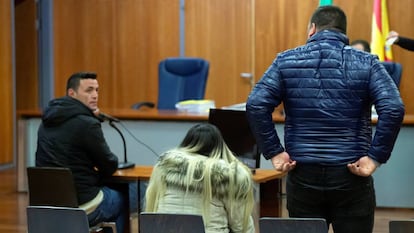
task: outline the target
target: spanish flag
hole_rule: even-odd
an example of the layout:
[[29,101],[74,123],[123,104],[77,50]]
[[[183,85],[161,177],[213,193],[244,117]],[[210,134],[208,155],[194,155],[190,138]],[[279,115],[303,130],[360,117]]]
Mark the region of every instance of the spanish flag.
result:
[[386,38],[389,32],[389,26],[386,0],[374,0],[373,10],[372,23],[371,45],[371,49],[372,53],[377,55],[380,61],[392,61],[392,55],[391,46],[385,44]]

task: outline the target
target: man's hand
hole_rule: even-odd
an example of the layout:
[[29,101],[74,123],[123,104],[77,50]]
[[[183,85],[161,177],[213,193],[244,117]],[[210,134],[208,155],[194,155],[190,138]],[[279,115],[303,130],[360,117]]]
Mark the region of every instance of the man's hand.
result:
[[290,158],[289,154],[287,152],[284,152],[280,153],[271,158],[271,160],[272,164],[276,171],[287,172],[293,169],[296,165],[296,161],[292,161]]
[[100,112],[99,108],[95,108],[97,109],[93,110],[93,114],[97,117],[99,117],[100,113]]
[[365,157],[362,157],[357,161],[353,163],[348,164],[347,166],[351,173],[352,173],[359,176],[367,177],[373,174],[377,167],[377,165],[374,160],[367,156],[363,156]]
[[386,44],[389,44],[390,45],[397,42],[399,38],[399,33],[398,33],[395,31],[390,31],[386,38]]

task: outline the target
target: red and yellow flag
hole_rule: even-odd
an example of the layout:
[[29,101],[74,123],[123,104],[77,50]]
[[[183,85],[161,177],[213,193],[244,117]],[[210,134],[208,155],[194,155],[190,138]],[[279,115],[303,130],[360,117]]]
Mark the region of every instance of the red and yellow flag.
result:
[[385,44],[386,38],[389,32],[389,26],[386,0],[374,0],[373,10],[372,23],[371,45],[371,49],[372,53],[377,55],[380,61],[392,61],[392,55],[391,46]]

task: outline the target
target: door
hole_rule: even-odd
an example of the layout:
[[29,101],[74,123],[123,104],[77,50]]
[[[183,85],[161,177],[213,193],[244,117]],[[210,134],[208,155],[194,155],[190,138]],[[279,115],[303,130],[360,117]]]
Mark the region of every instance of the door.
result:
[[252,86],[253,81],[254,59],[252,55],[253,51],[254,35],[253,25],[254,23],[253,6],[254,0],[208,0],[204,1],[194,0],[185,0],[185,56],[192,56],[206,58],[210,63],[210,68],[205,98],[214,100],[217,107],[221,107],[238,103],[245,102]]

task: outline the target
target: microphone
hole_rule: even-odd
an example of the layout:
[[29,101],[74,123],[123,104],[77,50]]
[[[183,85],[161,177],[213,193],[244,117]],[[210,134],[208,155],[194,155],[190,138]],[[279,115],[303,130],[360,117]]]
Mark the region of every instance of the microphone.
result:
[[127,161],[127,153],[126,142],[124,136],[117,126],[113,123],[116,122],[120,122],[120,120],[107,114],[101,112],[100,114],[99,112],[99,117],[105,120],[105,119],[109,121],[109,125],[116,130],[119,134],[121,138],[123,143],[124,153],[124,162],[119,162],[118,165],[118,169],[122,169],[131,168],[135,166],[135,164]]
[[108,120],[110,122],[120,122],[120,120],[114,117],[104,113],[100,112],[99,115],[99,117],[103,119],[104,120]]

